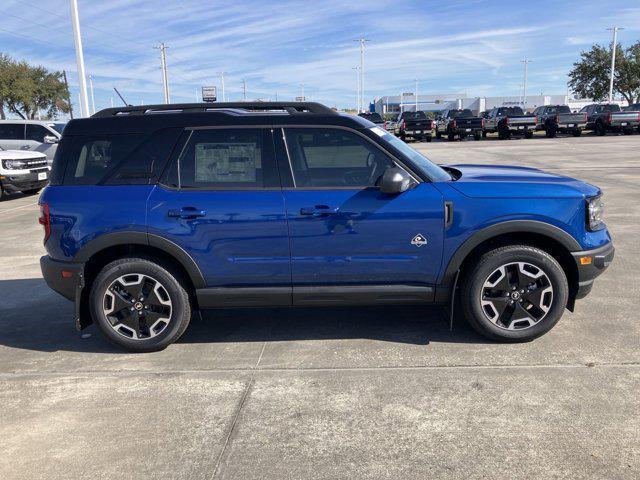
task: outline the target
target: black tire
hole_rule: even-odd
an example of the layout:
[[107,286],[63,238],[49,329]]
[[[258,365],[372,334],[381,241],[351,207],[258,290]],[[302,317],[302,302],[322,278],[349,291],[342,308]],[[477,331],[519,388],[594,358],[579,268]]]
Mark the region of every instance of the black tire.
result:
[[595,127],[595,131],[598,136],[602,136],[606,135],[606,129],[604,125],[601,121],[597,121]]
[[629,135],[633,134],[633,130],[631,129],[624,129],[623,132],[624,135]]
[[573,136],[576,137],[580,137],[582,133],[582,130],[574,130],[572,133]]
[[482,133],[482,138],[485,139],[487,138],[488,132],[485,130],[483,130]]
[[508,140],[510,137],[510,132],[507,130],[503,128],[499,128],[498,131],[498,138],[501,140]]
[[[162,350],[180,338],[189,324],[191,315],[191,304],[189,294],[183,286],[184,282],[178,273],[150,259],[125,257],[114,261],[106,265],[100,272],[91,286],[90,299],[90,306],[92,318],[94,322],[109,341],[128,351],[135,352],[149,352]],[[154,336],[139,338],[131,338],[122,333],[122,325],[119,333],[112,325],[105,312],[107,289],[121,277],[136,274],[144,276],[156,281],[164,290],[163,294],[167,296],[171,304],[169,319],[164,327]],[[116,301],[113,292],[111,296]]]
[[440,131],[436,130],[436,137],[437,139],[441,139],[442,136]]
[[[524,342],[532,340],[546,333],[560,320],[568,301],[569,289],[565,273],[555,258],[543,250],[528,245],[513,245],[494,249],[482,255],[471,264],[464,274],[461,286],[461,306],[467,321],[480,334],[490,339],[502,342]],[[527,274],[521,275],[519,266],[513,267],[516,262],[523,262],[539,269],[545,276],[542,280],[549,283],[552,289],[550,298],[542,289],[539,299],[541,307],[543,302],[548,302],[546,314],[538,306],[536,311],[544,313],[537,322],[525,328],[508,329],[502,324],[500,315],[494,324],[485,308],[497,315],[498,310],[481,305],[486,291],[485,282],[489,282],[498,269],[506,265],[504,272],[511,272],[510,268],[517,268],[519,272],[517,276],[525,281],[531,280]],[[514,314],[525,315],[524,305],[536,313],[525,295],[531,295],[528,290],[521,296],[522,300],[513,300],[514,305],[507,305],[515,294],[509,288],[509,300],[505,300],[503,316],[508,309],[513,309]],[[525,320],[510,322],[514,325],[530,320],[527,315]],[[512,276],[503,275],[503,281],[511,280]],[[502,297],[502,293],[495,293],[497,299]],[[504,305],[497,300],[496,304]]]
[[28,195],[36,194],[40,192],[41,188],[37,188],[35,189],[23,190],[22,193]]
[[530,130],[526,130],[524,133],[524,137],[525,139],[529,139],[533,138],[534,134],[534,132]]
[[425,137],[426,142],[430,142],[432,141],[432,137],[433,136],[429,135]]
[[479,141],[483,138],[485,137],[484,133],[480,134],[482,133],[474,133],[473,137],[475,141]]
[[447,136],[447,140],[450,141],[454,141],[455,139],[455,134],[453,133],[448,133]]
[[552,138],[556,137],[556,131],[555,127],[551,126],[546,126],[545,129],[545,134],[547,138]]
[[400,135],[400,139],[405,142],[406,142],[406,135],[402,133]]

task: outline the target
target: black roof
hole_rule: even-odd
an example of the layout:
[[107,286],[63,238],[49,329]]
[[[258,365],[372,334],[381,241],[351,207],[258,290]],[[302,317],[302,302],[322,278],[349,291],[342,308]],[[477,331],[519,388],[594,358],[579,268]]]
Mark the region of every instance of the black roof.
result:
[[131,106],[103,109],[89,118],[70,120],[64,131],[64,135],[111,133],[142,133],[154,131],[163,128],[201,126],[234,126],[241,125],[254,126],[277,125],[337,125],[360,129],[374,126],[371,122],[356,116],[339,113],[321,104],[312,102],[227,102],[225,103],[201,103]]

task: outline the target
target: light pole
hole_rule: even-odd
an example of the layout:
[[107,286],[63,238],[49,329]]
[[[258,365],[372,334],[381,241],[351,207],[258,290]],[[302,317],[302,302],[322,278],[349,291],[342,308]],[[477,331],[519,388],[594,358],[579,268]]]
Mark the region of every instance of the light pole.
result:
[[525,58],[525,59],[521,61],[524,65],[524,72],[523,93],[523,97],[522,101],[523,109],[526,109],[527,96],[526,94],[527,82],[528,64],[532,62],[532,61]]
[[79,16],[77,4],[77,0],[70,0],[71,19],[73,28],[78,73],[80,90],[80,110],[83,117],[88,117],[89,113],[87,89],[85,71],[82,43],[79,22]]
[[365,42],[371,41],[363,37],[354,41],[359,42],[360,46],[360,68],[359,85],[360,95],[359,108],[359,112],[364,111],[364,58]]
[[607,29],[613,31],[612,49],[612,53],[610,77],[609,98],[609,102],[612,102],[613,98],[614,72],[615,74],[615,62],[617,47],[617,32],[625,28],[615,26]]
[[351,68],[356,71],[356,110],[358,114],[360,111],[360,83],[359,70],[359,66],[357,65]]
[[91,103],[92,109],[91,107],[92,113],[93,114],[95,114],[95,105],[94,90],[93,86],[92,75],[89,75],[89,80],[91,96]]
[[246,87],[246,79],[243,78],[243,100],[246,101],[246,92],[247,94]]
[[415,100],[415,110],[417,113],[418,109],[418,79],[415,79],[415,94],[414,92]]
[[301,101],[305,102],[305,98],[304,89],[305,85],[302,83],[301,85],[300,83],[301,93]]
[[221,83],[222,97],[222,101],[225,102],[226,102],[225,86],[224,75],[225,72],[223,71],[221,72],[220,73]]
[[169,48],[162,41],[158,47],[153,47],[160,50],[161,54],[161,63],[163,86],[163,91],[164,103],[166,104],[170,103],[170,96],[169,89],[167,68],[166,55],[166,49]]

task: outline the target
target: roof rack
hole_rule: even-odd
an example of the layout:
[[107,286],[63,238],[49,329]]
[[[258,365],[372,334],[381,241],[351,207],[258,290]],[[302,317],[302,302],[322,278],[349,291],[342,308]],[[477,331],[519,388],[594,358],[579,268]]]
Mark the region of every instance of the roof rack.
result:
[[314,102],[217,102],[215,103],[199,103],[167,104],[136,106],[117,107],[104,109],[92,115],[92,118],[102,118],[129,115],[141,115],[159,113],[196,113],[217,111],[224,110],[234,110],[238,113],[259,112],[267,113],[276,111],[282,111],[291,115],[304,114],[336,114],[338,113],[327,106]]

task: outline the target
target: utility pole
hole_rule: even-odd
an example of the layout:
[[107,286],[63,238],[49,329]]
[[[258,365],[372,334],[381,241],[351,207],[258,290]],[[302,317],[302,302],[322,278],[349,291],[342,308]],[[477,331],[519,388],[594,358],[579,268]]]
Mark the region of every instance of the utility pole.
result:
[[610,77],[609,98],[609,102],[612,102],[613,98],[614,72],[615,74],[615,61],[617,50],[617,32],[625,28],[613,26],[615,27],[609,28],[607,30],[613,31],[612,49],[612,53]]
[[415,79],[415,94],[414,92],[415,100],[415,110],[417,113],[418,109],[418,79]]
[[360,112],[364,111],[364,58],[365,42],[371,41],[363,37],[354,41],[359,42],[360,46],[360,65],[359,88],[360,92],[359,111]]
[[527,80],[528,64],[532,62],[532,61],[525,58],[525,59],[521,61],[524,65],[524,72],[523,93],[523,100],[522,98],[523,109],[526,109],[527,95],[526,96]]
[[169,105],[170,101],[170,94],[169,89],[167,69],[166,54],[166,48],[170,48],[163,43],[162,41],[158,47],[153,47],[160,50],[161,54],[161,64],[163,85],[163,89],[164,103]]
[[66,72],[67,71],[63,70],[63,79],[66,87],[68,106],[69,104],[69,109],[70,119],[73,119],[73,109],[70,94],[69,86],[67,78]]
[[224,71],[221,71],[220,74],[221,82],[222,102],[226,102],[225,86],[224,77]]
[[247,91],[246,90],[246,79],[243,78],[243,98],[245,102],[247,99],[246,95]]
[[95,109],[95,105],[94,90],[93,86],[92,75],[89,75],[89,79],[91,98],[91,106],[92,114],[95,114],[96,110]]
[[304,84],[300,84],[301,90],[301,101],[305,101],[304,86],[305,86]]
[[357,113],[359,113],[361,109],[360,98],[360,85],[359,66],[357,65],[351,68],[356,71],[356,109]]
[[78,73],[80,90],[80,98],[81,114],[84,118],[89,116],[88,101],[83,52],[79,21],[79,17],[77,4],[77,0],[70,0],[71,19],[73,28]]

